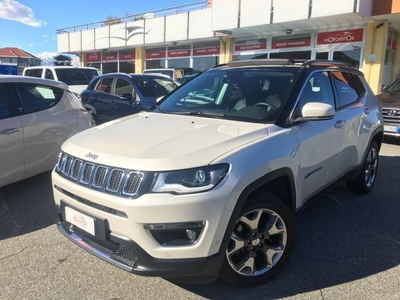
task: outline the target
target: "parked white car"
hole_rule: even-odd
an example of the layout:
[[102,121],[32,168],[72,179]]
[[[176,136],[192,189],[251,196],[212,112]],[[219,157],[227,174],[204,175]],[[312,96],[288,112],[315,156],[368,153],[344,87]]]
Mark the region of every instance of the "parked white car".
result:
[[23,76],[28,76],[47,79],[50,79],[63,82],[68,85],[70,90],[76,94],[79,98],[81,93],[87,86],[92,79],[97,76],[102,74],[98,69],[91,67],[62,66],[35,66],[33,67],[26,67],[23,72]]
[[295,229],[295,214],[308,202],[341,181],[345,181],[351,192],[369,193],[376,182],[380,148],[383,137],[383,121],[380,104],[360,71],[339,62],[317,60],[296,64],[288,60],[250,60],[233,62],[210,69],[166,95],[151,112],[144,112],[110,122],[76,135],[63,144],[61,156],[52,175],[54,196],[59,218],[58,228],[68,238],[91,253],[121,268],[140,275],[185,278],[206,282],[218,277],[231,285],[247,287],[262,284],[280,271],[289,260],[294,247]]
[[92,117],[82,106],[80,102],[68,88],[66,84],[51,80],[9,75],[0,75],[0,187],[35,175],[50,170],[55,166],[60,149],[62,143],[71,136],[92,126]]

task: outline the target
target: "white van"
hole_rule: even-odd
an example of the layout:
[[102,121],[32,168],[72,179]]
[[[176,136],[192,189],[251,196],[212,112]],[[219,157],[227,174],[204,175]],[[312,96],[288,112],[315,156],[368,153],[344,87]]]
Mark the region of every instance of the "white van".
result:
[[145,69],[143,73],[144,74],[162,74],[167,76],[173,79],[178,81],[179,80],[184,76],[184,71],[183,69],[165,68],[158,68],[156,69]]
[[102,74],[98,69],[91,67],[60,66],[35,66],[33,67],[26,67],[23,72],[23,76],[27,76],[50,79],[63,82],[68,85],[70,90],[80,97],[80,94],[87,86],[92,79],[97,76]]

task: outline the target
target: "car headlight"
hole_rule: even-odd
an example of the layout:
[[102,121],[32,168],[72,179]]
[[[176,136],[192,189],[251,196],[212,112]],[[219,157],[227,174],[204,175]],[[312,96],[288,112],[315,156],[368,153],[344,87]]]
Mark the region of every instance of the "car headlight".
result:
[[211,189],[220,183],[227,173],[229,166],[228,164],[219,164],[217,165],[213,165],[190,169],[166,172],[160,172],[156,174],[154,182],[151,189],[152,192],[165,192],[180,194],[186,194],[206,191]]

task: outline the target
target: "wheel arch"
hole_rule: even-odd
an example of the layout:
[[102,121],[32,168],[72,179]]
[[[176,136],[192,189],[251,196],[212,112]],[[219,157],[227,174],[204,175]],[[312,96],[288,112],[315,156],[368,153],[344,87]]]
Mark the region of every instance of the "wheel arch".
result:
[[[296,211],[296,197],[294,176],[290,168],[280,168],[282,169],[275,170],[265,175],[251,183],[243,190],[238,199],[229,221],[221,244],[220,251],[224,251],[230,238],[230,234],[247,198],[255,191],[261,189],[269,192],[280,198],[288,207],[293,213]],[[283,186],[288,193],[282,198],[284,190]]]

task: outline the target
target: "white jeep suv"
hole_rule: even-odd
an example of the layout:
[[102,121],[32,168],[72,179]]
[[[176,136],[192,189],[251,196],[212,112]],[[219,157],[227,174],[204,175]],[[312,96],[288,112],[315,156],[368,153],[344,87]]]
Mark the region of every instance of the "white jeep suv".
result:
[[261,284],[282,269],[289,259],[294,245],[294,215],[307,201],[344,179],[351,190],[362,193],[368,193],[374,186],[378,167],[378,154],[383,136],[383,122],[379,103],[360,72],[342,63],[329,61],[309,61],[302,64],[295,64],[288,60],[252,60],[233,62],[210,69],[169,94],[150,112],[145,112],[109,122],[74,136],[64,143],[57,165],[52,175],[55,201],[58,209],[58,228],[67,237],[91,253],[117,266],[136,274],[150,276],[175,277],[183,281],[209,282],[219,277],[226,282],[238,286],[252,286]]

